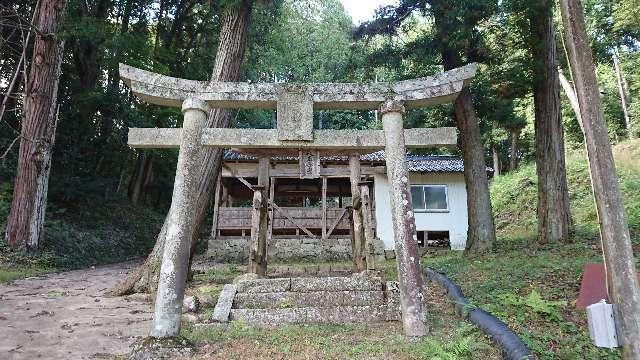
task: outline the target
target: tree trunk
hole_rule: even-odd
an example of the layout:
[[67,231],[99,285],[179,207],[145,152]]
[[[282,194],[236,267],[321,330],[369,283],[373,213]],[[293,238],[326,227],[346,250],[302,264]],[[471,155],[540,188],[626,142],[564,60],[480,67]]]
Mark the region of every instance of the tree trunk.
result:
[[[489,192],[488,181],[484,156],[484,148],[481,137],[479,124],[469,90],[464,88],[454,102],[455,118],[459,132],[458,142],[462,153],[464,164],[464,172],[467,195],[468,219],[468,228],[465,255],[468,256],[490,251],[495,243],[495,229]],[[446,1],[432,2],[433,11],[439,39],[441,56],[445,71],[453,69],[462,65],[462,60],[458,49],[452,47],[455,42],[450,38],[448,29],[463,25],[450,18],[449,11],[452,4]]]
[[[211,79],[212,82],[223,81],[238,81],[240,76],[240,69],[245,50],[252,6],[251,2],[244,2],[240,5],[228,7],[223,14],[218,47]],[[161,260],[166,234],[166,223],[172,210],[170,209],[152,252],[143,265],[129,274],[126,279],[112,288],[111,293],[115,295],[124,295],[136,292],[153,292],[157,285],[159,266]],[[193,220],[194,228],[191,249],[193,254],[194,246],[197,241],[212,191],[221,167],[222,157],[222,149],[205,148],[203,156],[203,166],[200,173],[196,206],[196,215]],[[210,111],[206,127],[229,127],[231,119],[231,110],[217,108]]]
[[518,166],[518,141],[521,130],[520,128],[510,129],[510,152],[509,167],[509,171],[515,171]]
[[531,40],[530,52],[534,60],[534,79],[533,83],[536,143],[536,165],[538,181],[538,201],[537,205],[538,227],[538,243],[561,242],[566,242],[570,240],[571,219],[568,187],[566,178],[563,124],[561,116],[559,79],[557,71],[557,55],[554,35],[555,33],[552,15],[552,0],[546,0],[533,7],[530,12]]
[[626,82],[623,75],[620,64],[618,54],[616,49],[613,55],[613,60],[618,86],[619,93],[621,100],[621,105],[623,112],[627,134],[629,138],[633,138],[633,133],[630,118],[628,106],[629,101],[628,92],[626,85]]
[[454,106],[457,125],[460,134],[459,139],[459,144],[462,152],[464,164],[464,172],[467,194],[468,220],[468,229],[465,255],[473,255],[490,251],[495,243],[495,231],[488,185],[488,180],[484,158],[483,145],[480,134],[479,124],[477,119],[469,90],[465,88],[455,101]]
[[640,294],[640,285],[638,280],[628,224],[621,198],[616,170],[601,102],[592,54],[586,31],[582,5],[579,0],[561,0],[560,4],[570,63],[580,106],[592,184],[600,226],[600,232],[609,288],[612,302],[618,306],[621,332],[617,335],[623,346],[622,355],[624,359],[640,359]]
[[150,182],[153,162],[153,156],[146,153],[140,154],[134,170],[135,172],[131,179],[128,194],[129,199],[132,205],[140,205],[146,194],[146,191]]
[[28,250],[36,250],[42,240],[51,157],[56,127],[57,96],[64,46],[64,42],[56,34],[64,16],[66,4],[66,0],[40,0],[34,25],[41,31],[36,34],[30,73],[27,81],[24,108],[25,112],[22,127],[18,164],[11,209],[7,224],[6,237],[10,246],[24,246]]
[[492,157],[493,163],[494,177],[499,177],[501,173],[500,172],[500,166],[499,155],[497,150],[495,146],[492,146]]

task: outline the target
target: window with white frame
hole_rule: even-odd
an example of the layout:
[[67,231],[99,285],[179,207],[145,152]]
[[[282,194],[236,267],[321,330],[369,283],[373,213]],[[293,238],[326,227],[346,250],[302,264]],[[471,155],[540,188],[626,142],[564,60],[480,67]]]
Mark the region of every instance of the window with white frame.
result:
[[414,211],[448,211],[448,206],[447,185],[412,185],[411,187],[412,203]]

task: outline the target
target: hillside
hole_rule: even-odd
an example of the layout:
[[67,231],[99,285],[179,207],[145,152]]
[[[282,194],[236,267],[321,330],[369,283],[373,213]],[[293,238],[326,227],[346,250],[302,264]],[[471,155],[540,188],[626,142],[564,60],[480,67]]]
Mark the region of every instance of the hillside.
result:
[[[497,229],[503,240],[523,238],[528,239],[535,237],[537,225],[535,213],[536,209],[537,183],[535,164],[531,163],[521,167],[517,172],[494,179],[491,184],[491,195]],[[574,238],[578,241],[591,240],[596,240],[598,236],[598,222],[592,193],[586,156],[584,151],[570,151],[567,157],[567,173],[571,202],[571,207],[575,228]],[[631,230],[637,243],[640,230],[640,140],[633,140],[620,143],[614,147],[614,155],[620,180],[620,185]]]
[[111,198],[87,197],[84,201],[74,202],[49,202],[47,209],[47,218],[45,222],[45,239],[39,254],[28,255],[21,251],[10,248],[6,243],[4,237],[7,216],[9,211],[11,190],[9,183],[0,183],[0,283],[28,276],[57,271],[81,268],[97,265],[113,263],[145,257],[154,245],[155,236],[162,224],[163,215],[151,209],[129,205],[126,199]]
[[[620,352],[594,348],[589,339],[585,312],[576,310],[574,306],[579,290],[583,265],[587,262],[602,262],[596,214],[591,189],[586,159],[583,151],[573,151],[567,155],[567,171],[575,230],[572,244],[562,244],[536,245],[536,183],[535,164],[523,165],[517,172],[492,180],[491,191],[498,236],[497,250],[494,254],[468,260],[457,254],[449,252],[423,258],[423,263],[446,273],[457,281],[474,304],[478,305],[495,314],[510,325],[542,359],[620,359]],[[640,140],[623,142],[615,147],[614,152],[619,174],[621,188],[629,221],[636,255],[640,252]]]

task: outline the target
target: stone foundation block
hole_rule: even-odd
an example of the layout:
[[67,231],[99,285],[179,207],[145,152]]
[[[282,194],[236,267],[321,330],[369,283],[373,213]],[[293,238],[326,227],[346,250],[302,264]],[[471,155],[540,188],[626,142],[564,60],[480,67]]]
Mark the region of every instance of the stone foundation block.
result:
[[237,321],[241,321],[246,324],[259,327],[272,327],[281,325],[298,324],[349,324],[382,322],[399,320],[399,312],[391,310],[385,305],[379,306],[346,306],[327,308],[299,308],[277,309],[233,309],[231,316],[232,320]]
[[291,288],[291,278],[277,278],[275,279],[261,279],[241,281],[236,284],[238,294],[239,293],[262,293],[285,292],[289,291]]
[[327,308],[338,306],[354,306],[377,305],[384,305],[386,301],[382,291],[317,291],[315,292],[303,292],[299,293],[293,292],[269,293],[241,293],[237,294],[234,300],[233,308],[261,309],[272,308],[310,307]]
[[356,277],[328,277],[326,278],[295,278],[291,279],[291,291],[298,292],[327,291],[347,291],[351,290],[370,291],[382,291],[382,281],[378,278]]
[[233,300],[236,294],[236,285],[232,284],[226,284],[218,297],[218,301],[214,309],[212,320],[219,322],[228,322],[233,303]]

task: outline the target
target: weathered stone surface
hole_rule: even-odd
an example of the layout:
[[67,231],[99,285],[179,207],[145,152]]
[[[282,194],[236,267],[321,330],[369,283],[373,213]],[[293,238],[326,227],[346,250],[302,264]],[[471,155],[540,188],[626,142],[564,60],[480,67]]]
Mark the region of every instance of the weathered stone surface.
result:
[[[384,148],[384,133],[380,130],[314,130],[314,142],[302,141],[280,141],[277,130],[272,129],[205,128],[201,139],[204,146],[245,149],[243,148],[290,149],[296,152],[301,148],[319,149],[325,151],[338,151],[356,148],[371,151],[379,150]],[[179,148],[182,128],[130,128],[128,135],[128,145],[137,148]],[[457,141],[457,133],[455,128],[449,127],[439,128],[420,128],[404,130],[407,148],[428,148],[436,146],[455,146]]]
[[[233,284],[236,284],[240,282],[247,281],[251,281],[256,280],[261,278],[260,276],[254,273],[245,273],[243,274],[238,276],[233,279]],[[248,272],[248,268],[247,266],[247,270]]]
[[184,298],[183,303],[183,312],[197,312],[199,308],[199,302],[197,298],[193,296],[189,296]]
[[[278,130],[270,129],[259,129],[209,128],[204,130],[202,140],[203,146],[231,148],[251,148],[282,149],[287,148],[296,150],[302,148],[309,148],[327,151],[336,151],[355,148],[373,151],[383,149],[385,145],[384,138],[384,132],[380,130],[314,130],[314,142],[304,141],[281,141],[278,137]],[[457,141],[457,133],[455,128],[447,127],[427,128],[405,129],[406,146],[410,148],[428,148],[436,146],[455,146]],[[147,137],[154,139],[150,134],[142,136],[141,131],[155,131],[155,129],[138,130],[134,135],[142,137],[140,142],[130,137],[129,144],[136,147],[145,147],[143,140]],[[167,143],[163,142],[163,146]]]
[[232,309],[230,318],[234,321],[240,321],[248,325],[254,326],[265,327],[294,324],[304,324],[307,320],[307,311],[303,308],[286,308],[284,309]]
[[328,308],[296,308],[274,309],[233,309],[231,316],[232,320],[237,321],[241,321],[249,325],[261,327],[270,327],[289,324],[347,324],[366,323],[390,321],[395,321],[399,320],[399,313],[385,305],[379,306],[344,306]]
[[278,140],[283,141],[301,140],[306,141],[313,141],[313,103],[310,95],[306,93],[306,88],[300,84],[290,84],[285,87],[277,100],[277,124]]
[[193,229],[193,223],[191,219],[195,214],[196,196],[199,180],[196,175],[200,170],[201,145],[199,140],[206,121],[208,108],[207,104],[198,99],[186,99],[182,105],[184,117],[181,145],[179,154],[173,191],[171,210],[168,215],[166,237],[155,303],[153,323],[151,336],[158,338],[173,337],[179,335],[182,310],[182,304],[187,277],[189,258],[189,250]]
[[378,237],[373,237],[371,241],[371,246],[373,246],[373,252],[374,258],[376,262],[380,262],[384,261],[386,257],[385,254],[385,246],[383,240]]
[[208,308],[215,307],[216,303],[211,295],[199,293],[195,295],[201,307]]
[[232,284],[226,284],[218,297],[218,301],[214,309],[212,320],[219,322],[228,322],[233,302],[233,299],[236,294],[236,285]]
[[387,300],[388,305],[399,310],[399,304],[400,298],[399,285],[397,281],[389,281],[385,283],[385,292]]
[[[269,261],[280,260],[301,260],[324,261],[349,260],[351,257],[351,240],[347,238],[329,238],[324,240],[317,238],[295,237],[297,238],[273,238],[268,242],[267,257]],[[249,248],[249,237],[224,237],[222,238],[210,239],[208,244],[207,257],[223,262],[240,263],[246,263],[248,260]]]
[[128,358],[130,360],[167,360],[183,358],[190,358],[195,354],[195,350],[192,344],[185,339],[181,338],[169,338],[159,339],[148,337],[134,343],[131,348]]
[[236,288],[238,293],[261,293],[284,292],[291,290],[291,278],[277,278],[275,279],[261,279],[253,280],[241,281],[236,284]]
[[200,320],[199,316],[196,315],[191,313],[187,313],[182,315],[182,321],[184,321],[192,324],[200,322]]
[[298,292],[329,291],[345,291],[349,290],[360,291],[382,291],[382,284],[381,279],[377,278],[357,277],[328,277],[326,278],[291,278],[291,291]]
[[316,291],[314,292],[290,292],[268,293],[254,294],[256,293],[242,293],[236,294],[233,307],[238,308],[256,309],[265,308],[317,307],[324,308],[339,306],[383,305],[385,302],[383,291]]
[[390,186],[391,213],[395,238],[396,261],[398,273],[400,298],[403,326],[405,335],[412,337],[425,336],[428,330],[424,321],[426,313],[423,294],[423,282],[419,262],[414,214],[411,202],[408,175],[405,158],[406,154],[405,142],[403,130],[403,121],[404,105],[396,101],[386,101],[380,109],[386,139],[385,158]]
[[[390,83],[359,84],[353,83],[335,83],[295,84],[312,98],[314,109],[376,109],[379,104],[389,99],[403,101],[410,108],[427,106],[452,101],[475,74],[477,67],[474,63],[433,76]],[[150,103],[167,106],[180,106],[183,100],[190,97],[196,97],[207,101],[211,107],[236,108],[259,108],[274,109],[281,96],[292,84],[215,83],[181,79],[157,74],[122,64],[120,64],[120,75],[123,80],[140,99]]]

